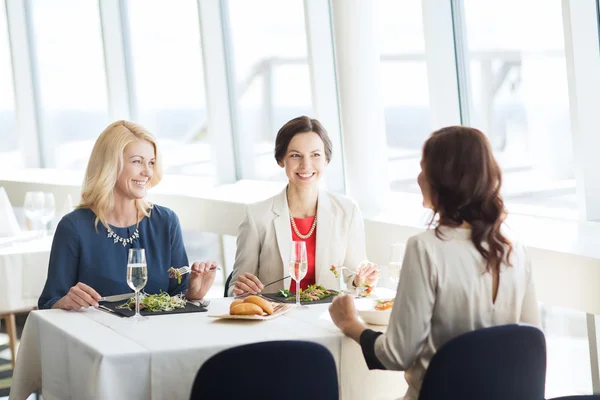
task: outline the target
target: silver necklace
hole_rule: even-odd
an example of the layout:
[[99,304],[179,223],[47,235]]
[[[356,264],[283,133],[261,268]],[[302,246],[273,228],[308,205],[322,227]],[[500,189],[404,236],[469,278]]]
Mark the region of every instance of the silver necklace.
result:
[[133,234],[128,238],[123,238],[118,235],[109,227],[107,227],[107,238],[112,238],[114,243],[117,244],[117,243],[121,243],[124,248],[127,244],[131,244],[135,240],[139,238],[139,232],[137,226]]
[[315,214],[315,216],[311,227],[309,231],[306,235],[301,234],[298,229],[293,218],[290,209],[289,211],[290,219],[292,228],[297,236],[301,239],[305,240],[309,238],[313,233],[316,227],[317,222],[317,218]]

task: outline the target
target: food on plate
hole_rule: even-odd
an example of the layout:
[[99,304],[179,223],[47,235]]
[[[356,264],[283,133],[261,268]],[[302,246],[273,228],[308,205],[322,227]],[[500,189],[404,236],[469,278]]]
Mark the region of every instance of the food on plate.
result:
[[339,278],[339,272],[337,268],[333,264],[330,269],[330,270],[334,275],[337,278]]
[[269,315],[273,315],[273,307],[271,303],[267,300],[259,296],[254,295],[250,295],[252,296],[249,296],[244,299],[244,303],[251,303],[261,307],[261,309]]
[[241,304],[245,301],[241,299],[236,299],[238,300],[234,300],[230,305],[230,310],[231,312],[232,308],[239,304]]
[[254,295],[250,295],[244,299],[238,299],[233,301],[230,305],[230,315],[258,315],[262,316],[265,312],[268,315],[272,315],[274,311],[272,303],[262,297]]
[[172,267],[168,269],[169,277],[170,278],[177,278],[178,284],[181,284],[181,278],[182,276],[179,270]]
[[259,306],[255,304],[251,303],[244,303],[235,305],[231,308],[230,313],[232,315],[256,315],[263,316],[263,309]]
[[359,296],[362,297],[366,297],[370,296],[371,293],[374,288],[375,287],[368,284],[364,283],[359,285]]
[[[181,294],[172,296],[165,292],[161,291],[160,293],[151,295],[143,293],[140,293],[140,310],[144,309],[150,312],[171,311],[175,309],[185,308],[186,302]],[[120,309],[128,309],[135,310],[135,297],[133,297],[126,302],[116,307]]]
[[382,311],[392,308],[394,302],[393,298],[392,300],[377,300],[376,304],[374,308],[377,310]]
[[[305,289],[300,291],[300,301],[314,301],[334,296],[338,294],[338,292],[331,290],[326,290],[323,286],[319,285],[310,285]],[[295,300],[295,294],[286,289],[282,289],[276,294],[280,297],[283,297],[287,300]]]

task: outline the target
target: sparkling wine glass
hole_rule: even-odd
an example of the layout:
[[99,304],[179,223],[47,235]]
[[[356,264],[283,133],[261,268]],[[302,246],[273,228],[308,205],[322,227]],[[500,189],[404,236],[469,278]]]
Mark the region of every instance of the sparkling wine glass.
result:
[[405,244],[392,244],[390,247],[390,256],[388,264],[388,274],[390,279],[394,285],[394,289],[398,290],[397,289],[399,282],[400,273],[402,265],[405,249]]
[[145,252],[145,249],[133,248],[129,250],[127,269],[127,283],[135,292],[135,315],[129,318],[135,321],[145,320],[148,318],[141,315],[139,311],[139,291],[144,288],[147,282],[148,276]]
[[289,264],[289,274],[296,283],[296,308],[302,308],[300,300],[300,281],[306,276],[308,268],[306,245],[304,241],[292,241],[291,252]]

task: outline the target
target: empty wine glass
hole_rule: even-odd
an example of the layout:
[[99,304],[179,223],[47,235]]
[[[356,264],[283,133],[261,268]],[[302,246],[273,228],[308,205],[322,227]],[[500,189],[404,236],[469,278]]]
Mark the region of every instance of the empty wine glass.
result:
[[390,247],[390,256],[388,264],[388,274],[390,279],[394,285],[394,289],[397,289],[399,282],[400,273],[402,265],[405,249],[405,244],[397,243],[399,244],[392,244]]
[[289,273],[293,280],[296,281],[296,308],[302,308],[300,300],[300,281],[306,276],[308,268],[308,264],[306,247],[306,243],[303,241],[292,241],[291,252],[289,264]]
[[24,206],[24,212],[26,217],[31,223],[31,230],[37,230],[37,222],[40,218],[44,207],[44,196],[42,192],[36,191],[29,191],[25,193]]
[[53,193],[49,192],[43,192],[43,206],[39,218],[42,224],[43,235],[45,236],[47,232],[47,224],[53,220],[55,216],[55,209],[56,211],[55,203],[55,199]]
[[140,248],[133,248],[129,250],[127,269],[127,283],[135,292],[135,315],[129,318],[132,320],[137,321],[147,320],[147,318],[141,315],[139,311],[139,291],[144,288],[147,282],[148,276],[145,252],[145,250]]

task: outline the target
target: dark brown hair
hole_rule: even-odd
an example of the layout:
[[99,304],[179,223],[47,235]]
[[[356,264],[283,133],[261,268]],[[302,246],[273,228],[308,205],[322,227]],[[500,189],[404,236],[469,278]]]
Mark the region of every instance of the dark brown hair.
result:
[[331,162],[332,152],[332,144],[327,132],[319,121],[305,116],[300,116],[289,121],[281,127],[277,134],[275,144],[274,156],[277,162],[281,163],[287,151],[289,144],[294,136],[301,133],[315,132],[320,137],[324,144],[324,149],[327,162]]
[[510,265],[509,259],[512,248],[510,241],[501,233],[501,226],[506,216],[506,212],[500,192],[502,180],[501,171],[493,155],[489,141],[483,133],[477,129],[461,126],[451,126],[433,132],[423,146],[422,165],[426,180],[430,187],[431,199],[434,209],[434,217],[439,214],[439,222],[435,229],[437,236],[441,238],[439,227],[443,225],[456,227],[467,221],[472,227],[471,239],[477,250],[487,262],[487,270],[499,271],[501,263],[505,261]]

